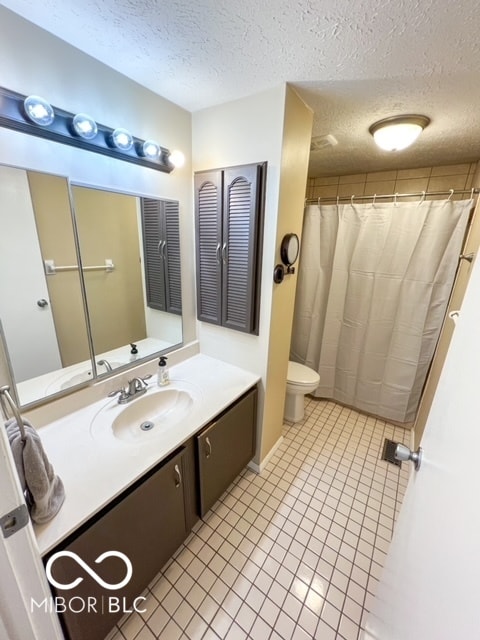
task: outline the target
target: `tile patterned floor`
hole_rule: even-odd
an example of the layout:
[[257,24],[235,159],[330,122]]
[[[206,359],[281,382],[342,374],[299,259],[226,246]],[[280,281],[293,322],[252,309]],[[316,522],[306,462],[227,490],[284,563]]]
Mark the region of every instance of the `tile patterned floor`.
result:
[[246,469],[228,489],[146,591],[145,613],[127,616],[109,636],[109,640],[246,640],[358,639],[371,603],[409,474],[408,464],[401,469],[379,459],[385,437],[410,444],[410,432],[327,401],[308,399],[303,423],[285,425],[283,442],[260,476]]

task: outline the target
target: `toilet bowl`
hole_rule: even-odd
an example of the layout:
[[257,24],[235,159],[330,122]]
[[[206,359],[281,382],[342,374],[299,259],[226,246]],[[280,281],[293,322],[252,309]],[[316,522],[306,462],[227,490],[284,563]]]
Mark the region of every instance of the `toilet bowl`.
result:
[[289,361],[287,377],[287,386],[284,415],[284,419],[290,422],[298,422],[302,420],[304,416],[304,398],[305,394],[312,393],[318,387],[320,380],[319,374],[312,369],[299,363]]

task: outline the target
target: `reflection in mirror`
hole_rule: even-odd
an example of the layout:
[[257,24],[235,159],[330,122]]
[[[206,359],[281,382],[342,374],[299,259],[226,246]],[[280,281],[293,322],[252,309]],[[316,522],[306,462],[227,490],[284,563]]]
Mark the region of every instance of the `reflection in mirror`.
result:
[[[102,373],[102,366],[113,369],[178,345],[182,340],[178,202],[143,198],[85,187],[72,186],[73,202],[85,283],[88,313],[98,373]],[[173,298],[176,304],[165,303],[165,295],[172,292],[167,298]],[[166,225],[165,209],[170,213],[171,224]],[[168,225],[169,237],[164,231]],[[113,266],[105,268],[106,263]]]
[[61,374],[83,360],[89,361],[89,348],[81,290],[79,270],[68,273],[66,278],[59,280],[46,276],[43,261],[46,257],[53,258],[64,265],[77,263],[67,180],[63,177],[48,175],[0,165],[0,212],[2,233],[0,237],[0,320],[13,381],[16,385],[18,401],[23,405],[60,390],[62,386]]
[[[2,227],[0,238],[0,326],[12,381],[20,406],[29,404],[115,370],[182,343],[180,268],[178,225],[178,203],[174,203],[176,212],[176,226],[170,224],[169,249],[159,241],[152,247],[153,232],[147,230],[144,238],[142,232],[142,209],[150,202],[157,213],[150,221],[156,229],[164,227],[164,210],[170,202],[112,193],[84,187],[73,187],[81,256],[78,260],[70,206],[68,182],[66,178],[0,166],[0,219]],[[83,273],[95,358],[92,364],[82,293],[81,277]],[[174,303],[167,309],[154,302],[162,288],[172,292]]]

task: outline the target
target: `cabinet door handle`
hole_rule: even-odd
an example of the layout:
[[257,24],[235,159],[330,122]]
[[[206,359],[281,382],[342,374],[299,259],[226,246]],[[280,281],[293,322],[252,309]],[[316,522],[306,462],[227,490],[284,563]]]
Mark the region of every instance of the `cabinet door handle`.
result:
[[222,259],[225,264],[228,262],[228,256],[227,243],[224,243],[222,249]]
[[205,453],[207,459],[211,456],[212,450],[211,443],[208,437],[206,437],[205,442],[206,446]]
[[176,488],[179,488],[181,484],[182,480],[182,476],[178,465],[176,464],[174,468],[175,478],[175,484]]
[[157,248],[160,258],[164,259],[165,258],[165,254],[166,240],[160,240]]
[[219,242],[216,247],[216,260],[219,265],[221,261],[220,252],[221,246]]

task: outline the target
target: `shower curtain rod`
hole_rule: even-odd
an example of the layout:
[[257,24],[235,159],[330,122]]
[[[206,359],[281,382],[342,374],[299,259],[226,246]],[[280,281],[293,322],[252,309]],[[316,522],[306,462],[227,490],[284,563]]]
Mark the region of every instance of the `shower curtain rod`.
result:
[[475,195],[480,193],[480,188],[472,188],[474,189],[462,190],[457,190],[451,189],[447,191],[425,191],[413,193],[400,193],[376,195],[377,194],[358,196],[337,196],[310,198],[305,200],[305,205],[310,204],[319,204],[327,202],[335,203],[351,201],[352,202],[360,200],[376,200],[390,198],[417,197],[423,199],[433,196],[449,196],[470,194],[472,198]]

